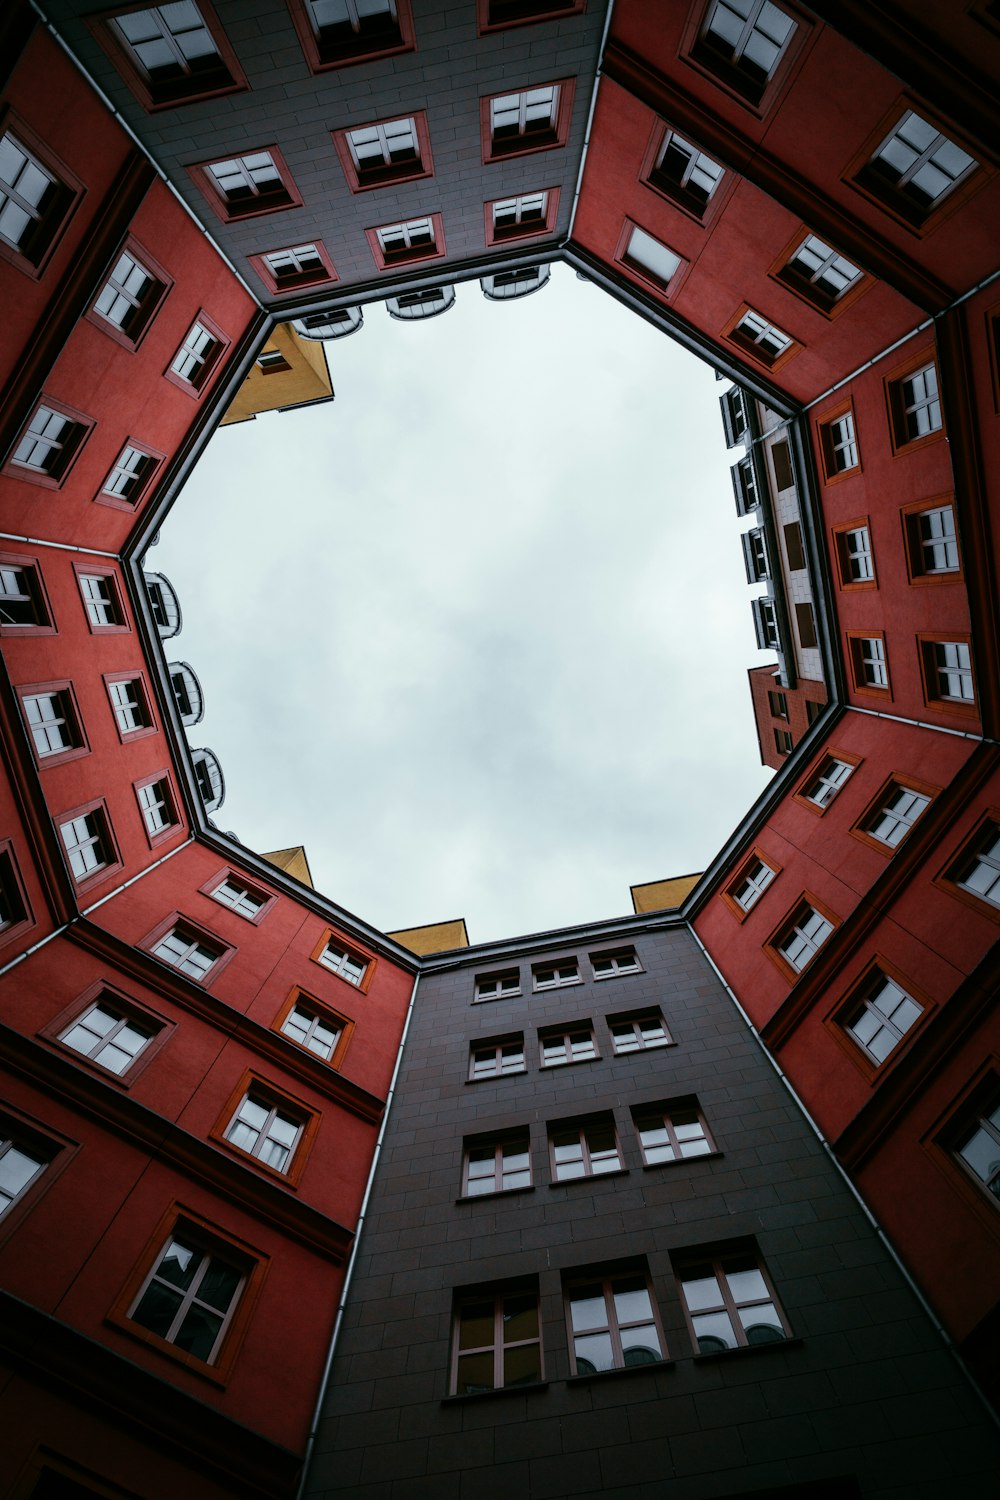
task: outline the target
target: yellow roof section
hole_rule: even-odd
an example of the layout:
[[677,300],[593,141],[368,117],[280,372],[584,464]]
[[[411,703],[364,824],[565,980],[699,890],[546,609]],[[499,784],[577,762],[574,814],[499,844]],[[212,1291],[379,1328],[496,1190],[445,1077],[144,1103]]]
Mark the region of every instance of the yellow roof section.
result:
[[417,954],[426,954],[445,951],[456,948],[468,948],[469,942],[465,919],[456,919],[387,933],[386,936],[394,940],[404,947]]
[[634,885],[630,887],[635,913],[674,909],[681,905],[701,877],[701,872],[697,873]]
[[263,854],[261,857],[284,871],[310,888],[314,888],[313,881],[304,846],[299,845]]
[[[333,389],[322,341],[303,339],[290,324],[280,324],[275,327],[219,425],[226,425],[254,418],[258,413],[332,399]],[[260,361],[263,356],[271,356],[262,369]]]

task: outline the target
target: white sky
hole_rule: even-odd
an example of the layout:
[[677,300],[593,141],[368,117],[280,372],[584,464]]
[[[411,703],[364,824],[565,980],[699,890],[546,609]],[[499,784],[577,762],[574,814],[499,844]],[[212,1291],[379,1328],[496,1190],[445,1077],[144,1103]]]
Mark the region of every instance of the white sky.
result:
[[191,662],[203,686],[208,711],[189,739],[215,749],[226,776],[227,798],[215,821],[258,852],[304,843],[318,890],[378,927],[391,929],[465,916],[473,943],[630,912],[629,884],[703,869],[766,783],[752,720],[747,668],[768,659],[756,649],[724,440],[714,372],[593,286],[557,265],[547,288],[519,302],[488,304],[475,283],[459,285],[456,306],[440,318],[402,325],[374,304],[360,333],[326,345],[337,400],[218,431],[170,516],[147,564],[170,576],[181,598],[185,628],[167,654]]

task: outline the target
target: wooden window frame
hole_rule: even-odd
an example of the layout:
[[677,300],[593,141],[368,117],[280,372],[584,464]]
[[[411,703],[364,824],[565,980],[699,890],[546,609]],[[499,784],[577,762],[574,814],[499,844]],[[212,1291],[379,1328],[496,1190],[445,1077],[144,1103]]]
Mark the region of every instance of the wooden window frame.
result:
[[[415,110],[411,114],[386,117],[334,130],[331,135],[349,190],[355,194],[433,177],[434,172],[426,110]],[[354,131],[398,124],[404,122],[411,123],[417,149],[416,159],[412,162],[398,163],[385,162],[380,166],[363,168],[355,161],[349,138]]]
[[43,276],[85,192],[85,185],[14,110],[8,107],[0,111],[0,134],[10,133],[22,148],[56,184],[56,194],[51,207],[43,212],[41,222],[42,228],[35,232],[40,243],[27,253],[0,239],[0,258],[15,267],[23,274],[36,281]]
[[[111,257],[97,294],[89,303],[85,316],[87,321],[128,351],[136,352],[174,284],[174,279],[132,234],[128,234]],[[107,284],[123,253],[127,253],[151,277],[152,285],[140,302],[134,330],[129,332],[97,310],[95,301]]]
[[[845,632],[845,659],[849,669],[852,690],[857,694],[870,696],[882,701],[891,701],[893,697],[891,675],[884,631],[853,630]],[[864,652],[863,641],[877,640],[881,642],[886,681],[885,685],[870,683],[865,680],[863,672]]]
[[[249,1165],[270,1179],[294,1189],[299,1185],[322,1118],[318,1110],[253,1070],[247,1070],[242,1074],[209,1132],[209,1140],[245,1165]],[[255,1154],[231,1142],[225,1133],[234,1126],[241,1104],[249,1098],[271,1109],[284,1111],[286,1117],[297,1122],[299,1132],[289,1154],[287,1169],[283,1170],[270,1165]]]
[[[863,761],[862,757],[839,749],[832,745],[826,745],[822,750],[793,794],[794,800],[811,811],[815,816],[824,816],[839,799],[846,785]],[[822,774],[827,763],[832,760],[851,766],[851,771],[839,785],[834,795],[822,805],[818,804],[807,795],[807,789],[816,783]]]
[[[954,493],[948,493],[912,502],[901,507],[900,514],[909,584],[920,587],[944,585],[955,582],[964,583],[965,575],[962,548],[960,542]],[[955,545],[958,556],[958,567],[953,570],[925,571],[920,565],[923,561],[923,542],[919,535],[919,518],[924,514],[946,508],[951,509],[955,527]]]
[[35,919],[14,850],[13,839],[0,837],[0,888],[12,906],[16,902],[23,914],[0,929],[0,947],[21,936],[35,925]]
[[[16,434],[3,465],[2,472],[5,476],[51,490],[59,490],[64,487],[84,447],[97,425],[96,419],[43,390],[32,406],[31,412]],[[73,432],[66,449],[66,457],[53,472],[33,468],[15,459],[17,447],[28,431],[32,420],[42,408],[73,423]]]
[[[858,434],[858,422],[852,399],[848,399],[827,410],[814,423],[815,444],[825,485],[837,484],[863,472],[862,452]],[[857,456],[857,463],[844,469],[836,469],[831,431],[833,423],[845,417],[850,417],[854,434],[854,443]]]
[[[118,571],[114,567],[102,562],[84,563],[74,560],[72,564],[77,580],[77,590],[86,623],[91,634],[107,635],[114,634],[131,634],[131,627],[125,605],[125,597]],[[80,581],[82,577],[100,578],[110,581],[110,591],[113,597],[113,605],[119,618],[117,622],[109,624],[95,624],[90,618]]]
[[309,70],[314,74],[390,57],[416,50],[416,45],[410,0],[395,0],[396,20],[396,36],[385,45],[371,45],[371,39],[360,38],[356,46],[348,45],[341,47],[323,41],[314,28],[304,0],[287,0],[289,11]]
[[130,495],[123,497],[108,492],[103,486],[94,496],[94,502],[133,514],[148,496],[166,461],[166,455],[129,436],[104,481],[105,486],[114,473],[127,449],[132,449],[150,461],[150,465],[139,479],[138,486]]
[[[744,301],[736,312],[721,328],[719,336],[745,356],[764,369],[773,372],[781,368],[805,347],[803,343],[778,325],[771,323],[764,313]],[[761,354],[759,344],[739,334],[739,326],[747,314],[753,314],[788,339],[790,344],[773,359],[768,359]]]
[[[355,993],[365,994],[369,991],[378,962],[376,955],[355,940],[345,938],[340,931],[331,927],[323,929],[322,936],[313,949],[310,957],[324,972]],[[365,965],[364,972],[356,983],[349,979],[327,964],[323,962],[322,955],[332,942],[340,946],[352,957],[364,961]]]
[[[484,1198],[493,1198],[532,1191],[535,1187],[529,1127],[525,1126],[497,1132],[468,1136],[463,1141],[461,1192],[460,1196],[462,1201],[474,1201]],[[469,1193],[469,1180],[470,1154],[474,1151],[485,1151],[491,1148],[494,1153],[493,1187],[483,1192]],[[503,1163],[505,1147],[524,1147],[516,1154],[527,1154],[528,1168],[518,1168],[519,1173],[527,1169],[529,1181],[509,1187],[503,1186]]]
[[294,250],[296,246],[275,246],[269,250],[248,256],[249,263],[272,294],[278,296],[308,287],[323,285],[333,285],[339,278],[329,254],[322,240],[316,238],[300,242],[313,244],[322,263],[321,270],[293,273],[283,278],[277,275],[266,259],[268,254],[276,254],[288,250]]
[[[849,830],[852,835],[887,858],[891,857],[908,839],[913,828],[930,809],[941,788],[905,773],[895,772],[885,780]],[[877,819],[897,791],[910,792],[929,798],[929,806],[922,811],[897,843],[891,844],[877,838],[870,831],[868,825]]]
[[[557,185],[504,195],[484,203],[484,226],[485,242],[488,247],[526,239],[541,238],[554,232],[557,219],[561,188]],[[497,205],[515,199],[545,194],[545,212],[542,220],[531,222],[525,227],[519,223],[510,228],[496,228],[493,211]]]
[[[742,859],[734,873],[719,890],[719,897],[741,925],[758,906],[768,890],[772,888],[783,867],[771,856],[764,853],[759,845],[755,844]],[[759,863],[771,871],[771,878],[747,907],[743,907],[737,899],[735,891],[747,881],[750,869]]]
[[[230,1379],[260,1296],[270,1257],[176,1200],[160,1219],[108,1314],[108,1320],[116,1329],[219,1387],[225,1387]],[[237,1294],[237,1300],[223,1332],[215,1361],[207,1363],[132,1320],[130,1313],[134,1311],[168,1244],[174,1238],[182,1239],[186,1233],[196,1243],[196,1247],[210,1254],[217,1253],[241,1271],[245,1278]]]
[[[441,212],[419,214],[415,219],[402,218],[368,228],[364,231],[377,271],[391,271],[398,267],[444,258],[447,252]],[[433,239],[431,246],[405,247],[403,251],[384,251],[378,237],[379,232],[398,224],[407,225],[426,218],[431,224]]]
[[[866,962],[862,970],[846,992],[828,1011],[823,1019],[825,1028],[833,1035],[842,1050],[872,1086],[884,1078],[908,1051],[916,1037],[928,1023],[937,1007],[924,990],[917,986],[881,953],[876,952]],[[890,1050],[881,1063],[877,1062],[858,1039],[849,1031],[849,1025],[860,1013],[871,993],[883,978],[893,983],[921,1008],[921,1013]]]
[[[355,1022],[296,984],[283,1003],[272,1024],[272,1030],[283,1036],[290,1044],[313,1058],[321,1066],[339,1071],[342,1067],[354,1032]],[[315,1012],[339,1032],[330,1057],[326,1058],[284,1030],[284,1023],[298,1006]]]
[[[565,147],[567,143],[574,103],[576,83],[575,76],[555,79],[548,79],[496,91],[480,98],[480,115],[482,162],[486,165],[522,156]],[[557,88],[559,92],[556,102],[555,119],[548,131],[541,131],[526,140],[521,136],[514,140],[497,143],[493,138],[491,104],[494,99],[524,94],[540,88]]]
[[[303,200],[281,151],[275,143],[252,147],[248,147],[229,156],[216,156],[188,165],[186,169],[217,217],[224,223],[233,223],[303,206]],[[245,201],[233,203],[223,195],[209,168],[225,161],[240,160],[267,152],[279,174],[280,187],[274,187]]]
[[[830,908],[809,890],[805,890],[787,911],[762,944],[763,950],[786,980],[795,985],[811,968],[834,937],[842,921]],[[781,950],[781,942],[787,939],[798,925],[807,910],[812,911],[831,925],[831,930],[801,968],[797,969],[787,960]]]
[[[89,754],[91,749],[72,682],[67,679],[18,685],[16,691],[25,721],[26,730],[36,764],[43,770]],[[35,743],[32,731],[27,719],[24,703],[24,699],[42,695],[59,695],[65,700],[67,722],[72,724],[72,731],[75,742],[66,748],[42,755]]]
[[[175,910],[164,918],[135,945],[139,948],[145,950],[152,958],[180,980],[194,984],[201,988],[208,988],[230,961],[237,951],[236,945],[224,941],[215,931]],[[203,978],[197,978],[167,961],[152,951],[155,945],[178,927],[191,935],[191,941],[196,943],[203,942],[205,946],[217,950],[218,954]]]
[[803,303],[829,321],[836,319],[857,302],[874,284],[873,278],[846,255],[841,256],[860,273],[844,292],[832,299],[814,288],[810,291],[812,283],[795,269],[795,256],[809,238],[814,238],[827,245],[833,254],[842,255],[838,249],[803,223],[768,269],[768,276]]
[[202,87],[196,78],[189,89],[179,91],[172,97],[157,97],[157,84],[146,73],[125,39],[111,23],[120,16],[133,12],[156,8],[149,0],[132,0],[129,4],[117,6],[86,18],[86,25],[146,112],[151,114],[248,90],[249,84],[227,35],[209,0],[195,0],[200,16],[213,41],[219,58],[220,70],[228,74],[228,81],[219,79]]
[[[73,891],[78,895],[83,895],[123,870],[124,864],[108,810],[105,798],[95,798],[73,808],[53,814],[60,854],[64,860]],[[99,836],[102,846],[108,857],[98,868],[80,878],[73,873],[62,831],[64,825],[80,817],[96,817],[100,824]]]
[[[975,658],[973,654],[973,639],[971,633],[949,631],[945,640],[942,632],[919,632],[916,637],[917,652],[920,668],[922,694],[927,707],[941,713],[952,714],[962,721],[979,718],[980,706]],[[938,645],[964,645],[968,647],[974,695],[972,699],[954,699],[942,696],[936,691],[937,685],[935,678],[937,667],[931,660],[932,648]]]
[[[91,984],[40,1029],[38,1035],[86,1070],[124,1090],[128,1089],[142,1073],[169,1039],[177,1024],[105,980],[101,979]],[[104,998],[108,998],[108,1008],[121,1011],[125,1018],[132,1018],[151,1032],[150,1038],[123,1073],[117,1073],[103,1066],[90,1056],[70,1047],[61,1036]]]

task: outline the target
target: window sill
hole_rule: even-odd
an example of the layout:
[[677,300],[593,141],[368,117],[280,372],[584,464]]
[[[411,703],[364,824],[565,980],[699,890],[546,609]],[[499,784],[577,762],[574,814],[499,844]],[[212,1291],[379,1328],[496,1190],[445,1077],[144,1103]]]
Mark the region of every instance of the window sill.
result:
[[487,1398],[506,1397],[521,1394],[537,1393],[548,1389],[549,1382],[544,1380],[525,1384],[496,1388],[486,1391],[458,1394],[452,1394],[442,1399],[441,1403],[443,1406],[461,1403],[480,1401]]
[[533,1183],[526,1186],[513,1189],[500,1189],[487,1193],[460,1196],[454,1200],[456,1205],[493,1200],[499,1198],[507,1198],[531,1193],[535,1190]]
[[630,1365],[591,1373],[574,1375],[567,1378],[566,1385],[573,1385],[613,1378],[633,1377],[676,1367],[676,1361],[672,1359],[662,1359],[656,1362],[638,1365]]
[[629,1174],[629,1168],[621,1168],[611,1171],[585,1174],[578,1177],[567,1178],[551,1181],[548,1185],[550,1189],[571,1186],[584,1183],[589,1184],[602,1179],[620,1178]]
[[801,1347],[805,1341],[799,1337],[788,1337],[769,1343],[741,1346],[731,1349],[695,1354],[694,1359],[695,1364],[706,1363],[738,1357],[748,1356],[793,1347]]
[[558,1062],[544,1063],[540,1063],[540,1071],[549,1071],[590,1064],[602,1060],[598,1054],[592,1057],[573,1059]]
[[711,1152],[692,1157],[683,1157],[670,1161],[649,1163],[643,1162],[642,1171],[658,1171],[663,1169],[721,1158],[725,1154],[720,1151],[716,1150]]
[[518,990],[507,994],[499,995],[478,997],[474,997],[471,1003],[475,1005],[482,1004],[497,1003],[515,998],[522,998],[523,991]]
[[527,1068],[521,1068],[514,1072],[509,1072],[501,1074],[493,1074],[478,1078],[471,1078],[465,1080],[466,1085],[474,1085],[491,1082],[498,1082],[505,1078],[521,1076],[527,1072]]
[[584,984],[582,978],[576,978],[572,980],[565,981],[560,984],[534,985],[532,992],[542,994],[555,992]]

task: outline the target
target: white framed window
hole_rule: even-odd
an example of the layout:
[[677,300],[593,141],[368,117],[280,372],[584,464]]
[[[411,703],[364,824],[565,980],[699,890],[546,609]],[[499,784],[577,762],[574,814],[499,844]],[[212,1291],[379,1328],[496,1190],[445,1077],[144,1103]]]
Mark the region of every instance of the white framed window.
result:
[[741,534],[741,541],[748,582],[752,584],[765,581],[772,577],[763,528],[755,527]]
[[632,227],[624,253],[624,259],[648,274],[665,289],[682,264],[680,256],[639,227]]
[[36,571],[33,567],[21,567],[5,564],[0,567],[0,626],[37,626],[47,624],[48,619],[41,603]]
[[101,814],[95,810],[75,817],[60,825],[60,832],[73,876],[77,882],[84,880],[110,863],[111,858],[110,845],[105,822]]
[[52,202],[58,195],[59,183],[10,132],[6,131],[0,137],[0,239],[22,254],[31,252],[35,243],[44,233]]
[[760,858],[755,857],[747,867],[732,890],[732,898],[742,910],[749,911],[756,903],[775,877],[775,871]]
[[859,268],[815,235],[808,234],[793,254],[785,269],[786,278],[810,291],[813,299],[825,307],[833,306],[860,280],[862,273]]
[[765,595],[750,600],[758,648],[762,650],[776,651],[780,650],[780,636],[776,611],[773,599]]
[[61,1042],[98,1065],[117,1075],[124,1074],[152,1039],[154,1032],[147,1026],[141,1025],[131,1016],[118,1009],[103,999],[93,1004],[58,1037]]
[[789,926],[780,937],[777,944],[778,951],[793,970],[800,973],[815,956],[833,932],[833,924],[819,912],[804,903]]
[[699,212],[705,207],[725,175],[722,167],[675,131],[668,131],[658,152],[652,180],[671,195]]
[[523,1037],[511,1038],[504,1041],[478,1044],[471,1047],[469,1077],[472,1081],[522,1072],[526,1069]]
[[263,258],[277,282],[293,276],[317,272],[325,272],[324,262],[315,243],[309,243],[265,253]]
[[320,963],[353,985],[360,986],[366,974],[368,963],[362,956],[350,950],[336,940],[330,938],[319,957]]
[[203,385],[213,364],[220,347],[219,342],[210,331],[199,322],[195,322],[171,363],[170,369],[179,379],[197,389]]
[[730,1349],[782,1341],[789,1333],[761,1262],[754,1252],[740,1251],[715,1257],[678,1257],[677,1273],[685,1309],[697,1350],[701,1353],[719,1353]]
[[477,1001],[497,1000],[519,996],[521,992],[519,970],[512,970],[497,974],[477,976],[475,982],[476,986],[475,997]]
[[279,1105],[263,1095],[248,1093],[244,1097],[225,1132],[225,1140],[283,1174],[287,1171],[303,1128],[301,1121],[283,1111]]
[[221,952],[201,941],[188,929],[179,923],[162,936],[152,948],[153,954],[169,965],[197,980],[203,980],[221,956]]
[[188,1355],[207,1364],[216,1363],[248,1278],[245,1268],[232,1256],[202,1243],[184,1225],[169,1238],[129,1310],[126,1317]]
[[975,159],[914,111],[908,109],[898,123],[878,147],[862,177],[872,185],[889,189],[892,196],[909,216],[920,222],[965,178],[979,165]]
[[252,921],[267,903],[270,898],[232,877],[227,876],[211,892],[212,898]]
[[548,85],[516,93],[498,96],[490,99],[490,126],[493,143],[530,141],[533,135],[548,135],[555,127],[557,122],[560,90],[558,85]]
[[950,504],[918,512],[913,517],[917,546],[910,551],[916,551],[917,572],[922,575],[930,575],[957,572],[960,566],[954,511]]
[[491,206],[494,233],[498,235],[518,229],[545,227],[548,205],[548,192],[533,192],[493,202]]
[[153,82],[192,77],[218,66],[221,60],[212,37],[194,0],[174,0],[166,4],[133,11],[114,17],[110,23],[146,78]]
[[0,1135],[0,1219],[27,1190],[48,1164],[48,1159],[40,1156],[35,1148],[30,1148],[21,1141]]
[[11,462],[35,473],[57,479],[65,473],[86,433],[84,426],[67,415],[41,403],[35,410],[14,449]]
[[746,309],[734,327],[731,337],[765,362],[771,364],[775,362],[792,347],[794,341],[790,336],[751,309]]
[[578,1124],[550,1127],[549,1140],[553,1181],[564,1181],[621,1171],[624,1165],[612,1118],[584,1120]]
[[595,979],[609,978],[641,972],[641,966],[634,949],[630,947],[613,952],[590,954],[590,962]]
[[37,752],[40,757],[52,755],[73,747],[78,742],[70,709],[65,693],[58,691],[26,696],[22,699],[26,720]]
[[416,123],[412,117],[400,119],[346,131],[345,135],[352,159],[361,179],[370,171],[419,161],[420,157]]
[[465,1149],[462,1189],[463,1196],[470,1197],[516,1190],[531,1186],[531,1166],[529,1140],[527,1132],[498,1139],[469,1143]]
[[655,1364],[662,1359],[665,1347],[646,1274],[602,1274],[599,1269],[594,1279],[586,1281],[567,1281],[565,1288],[567,1315],[571,1337],[574,1375],[590,1375],[603,1371]]
[[401,255],[410,250],[419,250],[435,247],[434,227],[430,218],[420,218],[382,227],[376,230],[378,242],[384,255],[390,257]]
[[1000,1101],[994,1105],[990,1099],[978,1112],[974,1125],[958,1138],[954,1147],[955,1152],[965,1165],[979,1180],[996,1199],[1000,1199]]
[[965,642],[931,642],[929,646],[933,675],[932,687],[936,698],[947,701],[970,703],[975,701],[975,695],[970,647]]
[[888,677],[884,642],[880,637],[870,638],[861,637],[856,640],[856,656],[859,682],[870,687],[888,688]]
[[271,152],[264,150],[211,163],[206,168],[219,194],[226,203],[232,205],[242,205],[263,197],[269,197],[284,185],[281,172]]
[[859,526],[840,533],[845,582],[873,581],[874,573],[870,534],[867,526]]
[[923,1008],[910,995],[891,979],[880,973],[846,1023],[846,1030],[874,1063],[881,1064],[923,1013]]
[[866,829],[870,836],[892,848],[899,845],[929,805],[931,799],[927,796],[900,785],[895,787],[885,804],[869,822]]
[[834,799],[855,768],[853,764],[833,757],[828,757],[816,775],[809,783],[803,794],[806,799],[821,808],[827,807]]
[[152,836],[174,825],[176,821],[171,794],[166,780],[159,780],[143,785],[136,790],[147,832]]
[[1000,908],[1000,828],[990,823],[982,841],[972,856],[964,860],[952,876],[958,886],[971,894]]
[[617,1056],[671,1045],[672,1040],[659,1011],[642,1015],[609,1017],[608,1022],[614,1051]]
[[142,321],[147,306],[158,285],[155,277],[129,251],[123,251],[94,303],[94,310],[109,322],[127,334],[133,332]]
[[579,968],[576,959],[566,959],[553,964],[544,964],[533,966],[533,987],[535,991],[564,987],[581,983]]
[[843,473],[858,466],[858,451],[853,414],[850,410],[833,419],[824,429],[824,446],[826,453],[828,471],[832,474]]
[[633,1118],[645,1165],[656,1165],[683,1160],[712,1153],[715,1149],[699,1109],[681,1104],[633,1109]]
[[89,621],[93,626],[102,627],[117,626],[122,622],[114,586],[108,575],[94,575],[78,574],[78,580],[81,594]]
[[898,381],[898,440],[902,442],[912,441],[929,435],[942,428],[942,415],[936,366],[932,363]]
[[557,1032],[546,1032],[541,1035],[541,1067],[550,1067],[585,1061],[596,1060],[599,1056],[593,1034],[589,1025],[571,1027]]
[[108,689],[113,711],[120,731],[125,734],[149,727],[150,720],[144,694],[139,680],[128,680],[109,683]]
[[127,443],[102,486],[102,493],[127,501],[134,500],[142,490],[148,478],[156,466],[156,459],[145,451]]
[[341,1029],[326,1013],[297,1000],[282,1022],[281,1031],[299,1045],[326,1061],[331,1061],[341,1034]]

